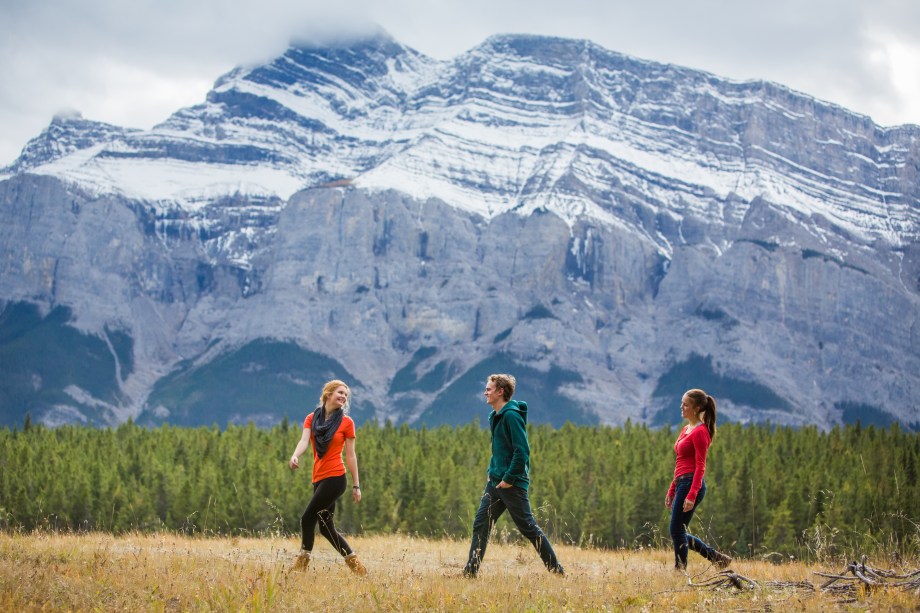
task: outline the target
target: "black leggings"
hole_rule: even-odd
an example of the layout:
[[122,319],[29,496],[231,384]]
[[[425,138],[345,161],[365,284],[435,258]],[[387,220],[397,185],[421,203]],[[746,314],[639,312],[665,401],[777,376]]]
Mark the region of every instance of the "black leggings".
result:
[[302,550],[312,551],[314,543],[314,531],[317,523],[319,523],[321,533],[341,555],[346,556],[352,554],[352,549],[345,540],[336,530],[334,524],[334,512],[337,499],[344,494],[347,484],[346,475],[331,477],[313,483],[314,493],[301,518],[302,538]]

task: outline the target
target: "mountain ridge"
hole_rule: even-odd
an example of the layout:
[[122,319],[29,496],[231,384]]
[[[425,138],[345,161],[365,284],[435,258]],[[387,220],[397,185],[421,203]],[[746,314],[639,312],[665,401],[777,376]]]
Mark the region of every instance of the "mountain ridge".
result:
[[[69,326],[102,338],[107,327],[131,337],[134,368],[110,389],[106,421],[193,419],[187,408],[156,404],[182,397],[164,386],[178,380],[197,402],[209,393],[186,383],[215,359],[241,371],[223,376],[254,382],[242,373],[286,369],[286,365],[236,361],[228,355],[263,342],[291,355],[328,355],[327,373],[345,368],[375,418],[436,424],[479,398],[456,387],[502,355],[541,396],[589,421],[663,423],[674,377],[722,390],[726,418],[829,426],[854,413],[906,423],[917,421],[909,400],[920,390],[917,316],[920,304],[920,127],[879,128],[868,118],[766,81],[732,82],[699,71],[631,58],[583,41],[525,35],[497,35],[451,61],[435,61],[382,35],[338,45],[294,46],[265,65],[235,69],[219,78],[203,104],[179,110],[150,131],[130,131],[63,118],[32,142],[1,179],[0,302],[70,308]],[[68,386],[55,399],[60,415],[96,415],[85,395]],[[271,420],[282,410],[263,397],[259,406],[227,408],[229,415]],[[317,382],[293,369],[283,379],[290,399]],[[19,382],[14,397],[33,398]],[[856,368],[868,360],[872,376]]]

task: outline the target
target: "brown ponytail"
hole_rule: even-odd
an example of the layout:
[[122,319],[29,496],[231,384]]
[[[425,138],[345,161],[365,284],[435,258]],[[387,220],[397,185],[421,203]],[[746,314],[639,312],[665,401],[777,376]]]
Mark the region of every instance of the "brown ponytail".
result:
[[715,438],[716,430],[717,413],[715,400],[701,389],[691,389],[684,394],[691,399],[695,406],[698,414],[703,413],[703,421],[707,428],[711,438]]

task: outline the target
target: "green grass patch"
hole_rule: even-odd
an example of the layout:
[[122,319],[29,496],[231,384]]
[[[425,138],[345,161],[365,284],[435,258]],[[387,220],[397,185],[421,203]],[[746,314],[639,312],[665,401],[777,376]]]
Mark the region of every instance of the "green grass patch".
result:
[[[297,423],[316,407],[323,384],[332,379],[343,379],[352,389],[353,401],[350,414],[359,422],[375,413],[373,404],[361,402],[359,390],[361,385],[339,362],[327,356],[304,349],[294,343],[261,339],[223,353],[209,362],[201,364],[185,362],[175,371],[157,382],[138,423],[157,424],[167,422],[174,425],[191,426],[216,424],[221,427],[255,418],[258,425],[266,425],[257,420],[289,418]],[[165,407],[169,415],[159,415],[156,407]]]
[[900,422],[896,417],[880,408],[872,405],[852,402],[840,402],[835,404],[835,408],[842,411],[842,422],[850,424],[859,423],[864,426],[873,426],[886,427]]
[[436,354],[438,350],[434,347],[420,347],[413,355],[409,363],[397,372],[391,382],[388,393],[393,394],[415,390],[419,379],[417,369],[421,362]]
[[568,422],[593,425],[599,423],[598,417],[584,408],[578,399],[560,391],[560,387],[566,384],[583,382],[578,373],[553,366],[545,372],[517,363],[510,355],[499,353],[480,362],[456,379],[440,393],[432,404],[421,416],[420,423],[429,426],[469,424],[473,420],[484,428],[490,408],[485,404],[482,394],[487,376],[494,373],[510,373],[516,377],[517,387],[514,398],[528,402],[528,419],[530,423],[549,424],[557,428]]
[[[115,357],[106,342],[98,336],[83,333],[70,325],[72,314],[69,308],[59,305],[43,317],[36,305],[23,302],[8,303],[0,315],[0,425],[20,426],[28,412],[33,420],[40,420],[47,408],[54,405],[66,405],[80,410],[90,423],[102,425],[108,422],[108,416],[98,407],[79,403],[63,390],[70,386],[79,388],[96,399],[116,405],[122,400],[116,374]],[[124,332],[108,331],[109,338],[122,364],[123,377],[133,369],[133,340]]]
[[723,376],[713,369],[711,356],[702,356],[692,353],[688,359],[672,366],[658,381],[652,397],[667,398],[670,402],[668,406],[659,410],[652,418],[651,425],[658,426],[680,424],[682,420],[678,408],[682,396],[688,389],[701,388],[716,399],[717,405],[720,400],[731,400],[733,403],[757,409],[791,411],[791,405],[768,387],[757,382]]

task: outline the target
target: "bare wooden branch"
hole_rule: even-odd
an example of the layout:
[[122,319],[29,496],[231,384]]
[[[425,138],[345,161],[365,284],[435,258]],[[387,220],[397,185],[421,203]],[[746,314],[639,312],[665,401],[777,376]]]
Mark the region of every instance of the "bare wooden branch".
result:
[[[829,579],[820,586],[820,591],[837,597],[840,604],[851,604],[857,602],[861,585],[866,594],[881,588],[899,588],[905,591],[915,591],[920,593],[920,568],[903,574],[891,570],[874,568],[868,565],[866,555],[858,562],[851,562],[839,573],[814,572],[815,575]],[[799,590],[816,591],[815,585],[808,581],[770,581],[759,583],[732,570],[724,570],[703,581],[698,582],[688,581],[692,587],[713,589],[728,588],[739,591],[752,590],[758,588],[776,590]]]

